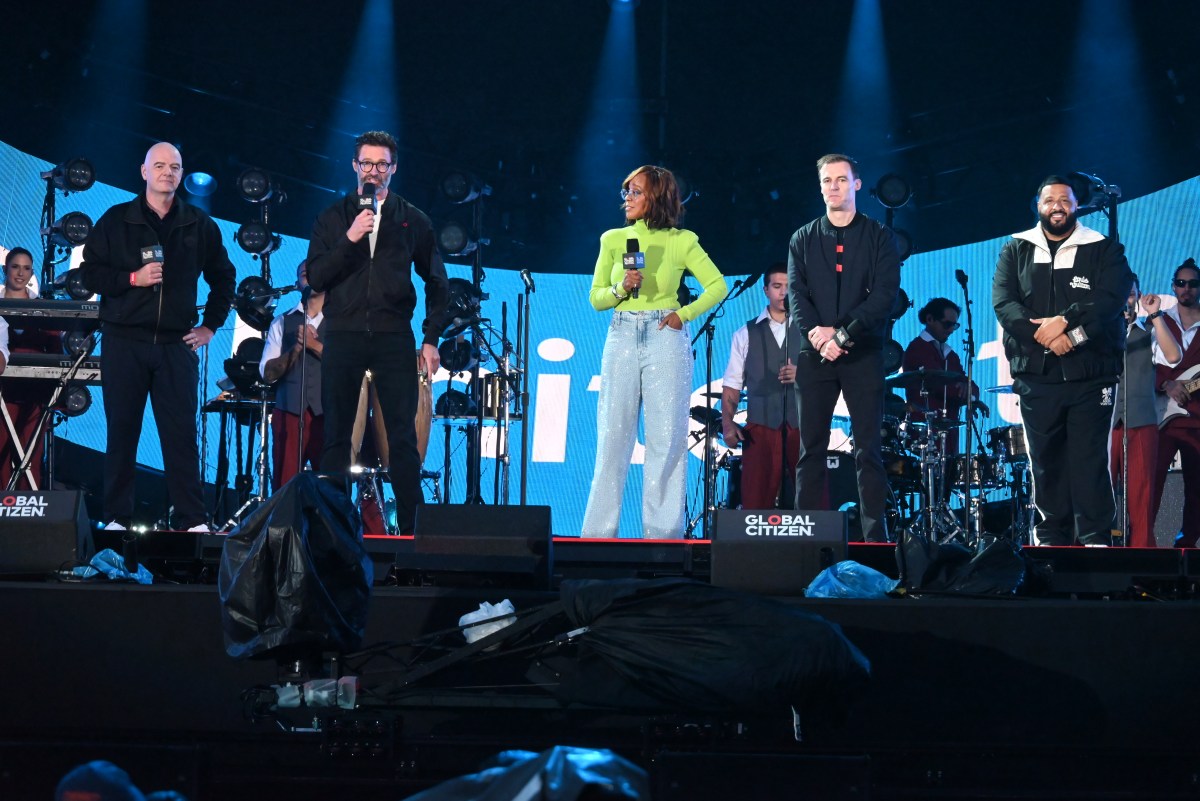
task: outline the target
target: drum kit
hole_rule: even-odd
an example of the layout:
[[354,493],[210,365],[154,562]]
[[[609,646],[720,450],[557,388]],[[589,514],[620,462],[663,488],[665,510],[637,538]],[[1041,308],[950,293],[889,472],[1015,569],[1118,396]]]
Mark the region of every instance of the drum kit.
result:
[[[903,419],[885,416],[883,449],[895,513],[894,524],[939,542],[957,539],[973,545],[984,532],[1008,537],[1018,543],[1027,543],[1032,529],[1033,508],[1029,491],[1028,454],[1022,425],[1008,425],[989,430],[984,437],[974,436],[978,448],[972,453],[951,453],[947,443],[958,441],[948,436],[965,422],[944,416],[927,402],[932,390],[967,381],[962,373],[938,370],[920,370],[897,374],[884,381],[891,388],[917,389],[922,402],[910,405]],[[989,391],[1008,392],[1008,387],[997,387]],[[958,508],[952,508],[953,501],[962,501]]]

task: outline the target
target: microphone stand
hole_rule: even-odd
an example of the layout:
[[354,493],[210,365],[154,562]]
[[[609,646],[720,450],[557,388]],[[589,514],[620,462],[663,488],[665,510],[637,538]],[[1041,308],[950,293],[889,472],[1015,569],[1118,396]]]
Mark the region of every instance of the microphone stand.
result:
[[[966,510],[966,528],[969,536],[974,538],[977,547],[982,547],[982,517],[979,506],[982,502],[983,483],[982,464],[977,492],[972,493],[971,464],[973,449],[973,424],[966,426],[964,437],[964,452],[966,456],[964,474],[967,505]],[[966,360],[966,406],[968,423],[973,423],[974,408],[973,391],[973,370],[976,352],[975,347],[972,302],[969,296],[966,273],[957,270],[956,276],[962,288],[967,325],[965,330],[964,349]]]
[[302,292],[301,303],[301,309],[302,325],[300,333],[300,398],[301,402],[297,429],[298,433],[297,454],[297,475],[304,470],[305,456],[305,413],[307,409],[307,386],[306,382],[307,370],[307,341],[308,319],[308,295]]
[[693,350],[701,336],[705,336],[705,387],[706,409],[702,485],[703,489],[702,498],[703,512],[693,520],[685,533],[685,538],[690,537],[697,521],[703,519],[704,536],[709,536],[711,529],[711,514],[713,510],[713,484],[714,462],[712,444],[713,434],[711,428],[713,398],[711,392],[713,335],[715,330],[713,322],[722,315],[725,303],[740,293],[735,290],[724,298],[710,313],[691,342]]
[[529,429],[531,417],[528,406],[529,398],[529,352],[531,296],[535,288],[531,279],[526,285],[522,301],[522,306],[518,307],[518,317],[517,334],[519,347],[518,362],[522,368],[518,378],[521,419],[521,441],[520,450],[521,474],[519,496],[519,503],[523,506],[527,504]]
[[[789,384],[781,384],[783,409],[780,427],[781,463],[780,483],[776,503],[777,508],[794,508],[794,492],[790,505],[787,501],[785,490],[788,484],[787,477],[788,473],[787,440],[788,428],[787,421],[789,400],[795,400],[789,398]],[[784,334],[783,353],[786,365],[790,360],[790,330],[791,326],[789,298],[785,294],[784,301]],[[790,386],[794,388],[794,380]]]

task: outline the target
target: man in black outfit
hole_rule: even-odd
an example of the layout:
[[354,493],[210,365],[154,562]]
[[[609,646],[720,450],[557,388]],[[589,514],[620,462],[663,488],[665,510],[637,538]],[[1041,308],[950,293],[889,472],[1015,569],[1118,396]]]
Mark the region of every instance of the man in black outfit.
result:
[[[200,210],[184,203],[176,194],[183,175],[181,153],[169,143],[159,143],[150,148],[141,169],[147,188],[137,198],[110,208],[94,226],[84,249],[82,271],[86,287],[101,295],[102,342],[101,347],[102,388],[107,426],[107,452],[105,476],[105,512],[110,530],[129,527],[133,513],[136,456],[147,396],[151,402],[162,448],[164,471],[176,530],[208,530],[203,502],[196,431],[199,375],[197,349],[208,344],[216,330],[224,324],[234,300],[236,276],[215,222]],[[210,289],[199,326],[196,311],[198,280],[202,274]]]
[[[388,189],[394,171],[398,144],[387,132],[371,131],[357,137],[353,165],[360,194],[347,197],[323,211],[315,223],[307,258],[309,282],[315,291],[326,292],[322,403],[325,414],[325,447],[321,458],[322,472],[347,473],[351,462],[351,435],[364,371],[371,370],[383,413],[388,439],[391,477],[397,504],[397,523],[400,534],[412,534],[420,491],[420,459],[416,443],[415,422],[418,394],[417,370],[420,366],[431,378],[441,364],[437,348],[449,292],[448,280],[428,216]],[[424,280],[426,316],[422,326],[423,340],[419,355],[411,326],[416,300],[411,267]],[[377,210],[360,205],[364,185],[374,184]]]
[[886,329],[899,289],[899,253],[891,230],[856,211],[856,192],[862,187],[857,165],[848,155],[828,154],[816,162],[827,213],[797,231],[790,241],[788,269],[792,322],[804,335],[796,371],[800,448],[797,466],[796,509],[818,509],[827,504],[826,457],[833,415],[839,394],[843,392],[852,425],[863,537],[866,541],[885,542],[889,538],[884,514],[888,487],[882,456],[881,429],[885,392],[882,353]]
[[1133,278],[1121,244],[1077,223],[1077,199],[1069,180],[1052,174],[1038,186],[1038,226],[1015,235],[1002,247],[993,281],[993,304],[1004,333],[1004,344],[1019,401],[1032,469],[1033,500],[1043,519],[1035,526],[1036,545],[1109,545],[1115,521],[1115,503],[1109,469],[1109,438],[1117,378],[1121,371],[1126,332],[1123,314]]

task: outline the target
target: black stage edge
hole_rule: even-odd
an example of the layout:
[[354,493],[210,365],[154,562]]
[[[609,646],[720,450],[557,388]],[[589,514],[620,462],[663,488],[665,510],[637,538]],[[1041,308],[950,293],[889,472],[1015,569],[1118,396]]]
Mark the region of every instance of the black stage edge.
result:
[[[74,763],[91,758],[114,758],[133,773],[143,788],[174,787],[194,800],[274,797],[296,799],[340,797],[350,790],[357,799],[400,798],[449,777],[473,770],[481,759],[502,749],[560,744],[607,747],[648,767],[661,799],[727,797],[734,782],[740,798],[1175,798],[1200,796],[1200,755],[1193,738],[1199,706],[1193,688],[1200,657],[1200,605],[1194,602],[928,598],[875,601],[791,601],[839,623],[873,663],[873,684],[844,729],[812,733],[802,745],[791,740],[789,712],[769,721],[651,718],[486,696],[457,697],[433,691],[378,722],[387,742],[378,756],[340,759],[324,756],[320,734],[285,734],[273,724],[245,720],[242,693],[277,678],[274,664],[231,661],[222,649],[218,596],[214,586],[83,585],[0,582],[0,615],[4,621],[6,707],[0,727],[0,798],[50,798],[55,779]],[[454,625],[461,614],[506,597],[523,610],[554,596],[540,591],[423,587],[376,587],[366,641],[402,641]],[[563,570],[578,562],[591,571],[656,573],[680,570],[704,545],[695,543],[580,543]],[[1166,551],[1146,564],[1155,569],[1185,557]],[[891,553],[887,546],[865,546],[851,556]],[[651,559],[648,567],[634,568],[635,553]]]
[[[1200,597],[1200,549],[1158,549],[1057,547],[1024,547],[1023,552],[1035,570],[1030,580],[1039,596],[1174,599]],[[679,576],[708,581],[710,574],[710,540],[583,539],[576,537],[553,537],[555,587],[563,578],[584,579],[642,578]],[[468,573],[438,569],[444,560],[419,553],[412,537],[368,536],[363,539],[374,563],[376,583],[410,586],[532,587],[535,582],[521,582],[508,570],[492,575],[478,569]],[[180,583],[214,583],[225,535],[150,530],[137,536],[139,558],[159,578]],[[894,545],[849,543],[846,557],[898,579]],[[111,548],[121,554],[125,532],[93,531],[96,549]]]

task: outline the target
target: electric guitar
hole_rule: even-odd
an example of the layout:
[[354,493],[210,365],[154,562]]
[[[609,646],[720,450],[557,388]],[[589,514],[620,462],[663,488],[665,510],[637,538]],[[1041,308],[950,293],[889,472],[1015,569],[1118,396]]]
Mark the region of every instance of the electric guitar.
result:
[[1170,419],[1181,416],[1200,417],[1200,374],[1200,364],[1188,369],[1178,377],[1189,397],[1187,403],[1181,406],[1172,399],[1166,396],[1166,406],[1159,425],[1160,428],[1164,427]]

